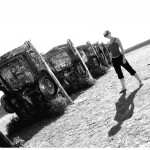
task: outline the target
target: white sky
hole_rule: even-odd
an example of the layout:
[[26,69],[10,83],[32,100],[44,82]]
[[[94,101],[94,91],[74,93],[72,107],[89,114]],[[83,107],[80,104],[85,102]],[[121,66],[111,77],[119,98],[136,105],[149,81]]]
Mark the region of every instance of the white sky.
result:
[[26,40],[30,39],[39,52],[46,52],[53,47],[61,44],[65,44],[69,37],[75,45],[78,46],[84,44],[88,41],[92,41],[90,42],[93,43],[97,41],[102,42],[106,42],[106,40],[103,36],[103,32],[107,29],[111,31],[113,36],[119,37],[125,49],[139,43],[149,39],[150,31],[149,33],[150,25],[150,21],[149,17],[150,13],[150,9],[149,0],[0,0],[0,55],[1,55],[23,44]]

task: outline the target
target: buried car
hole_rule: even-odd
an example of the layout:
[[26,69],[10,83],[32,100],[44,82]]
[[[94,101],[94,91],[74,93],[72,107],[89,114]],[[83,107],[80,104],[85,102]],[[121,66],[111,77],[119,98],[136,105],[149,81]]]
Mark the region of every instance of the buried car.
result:
[[110,67],[112,64],[109,50],[104,43],[101,43],[97,42],[93,44],[92,45],[96,52],[98,57],[99,57],[100,60],[104,60],[103,61],[106,65]]
[[92,45],[97,55],[99,60],[103,63],[103,65],[108,67],[108,69],[111,65],[110,59],[109,55],[110,57],[109,52],[107,49],[103,49],[102,44],[101,46],[98,42],[93,44]]
[[74,46],[70,39],[69,39],[66,44],[60,45],[53,48],[47,52],[44,56],[45,59],[47,63],[50,67],[62,85],[66,91],[70,94],[74,93],[85,87],[93,85],[95,82],[90,73],[84,62],[76,48]]
[[55,79],[56,77],[50,72],[52,72],[46,63],[43,58],[36,50],[30,41],[26,41],[23,45],[7,53],[0,57],[0,89],[4,94],[1,99],[1,103],[5,111],[9,113],[16,113],[19,118],[24,122],[29,123],[40,118],[45,114],[51,114],[53,102],[58,100],[63,101],[66,105],[66,98],[70,100],[67,94],[61,86],[59,82]]
[[93,77],[97,77],[106,73],[106,66],[108,65],[104,65],[104,62],[103,64],[102,60],[99,59],[95,51],[90,42],[88,42],[84,45],[78,46],[77,48],[80,54],[88,68]]
[[111,56],[110,55],[110,51],[106,44],[97,42],[97,43],[105,55],[107,59],[109,65],[112,65]]

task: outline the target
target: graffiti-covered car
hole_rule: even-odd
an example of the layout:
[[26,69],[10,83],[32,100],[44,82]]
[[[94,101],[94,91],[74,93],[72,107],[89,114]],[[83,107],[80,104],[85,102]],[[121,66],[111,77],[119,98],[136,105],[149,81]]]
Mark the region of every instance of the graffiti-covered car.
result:
[[79,52],[84,61],[93,77],[97,77],[106,73],[106,69],[104,65],[103,66],[103,62],[101,62],[96,53],[90,42],[88,42],[84,45],[78,46],[77,49]]
[[0,57],[0,89],[4,94],[1,99],[1,103],[4,108],[5,111],[9,113],[16,113],[19,118],[20,119],[24,122],[29,123],[35,120],[43,114],[45,114],[49,112],[51,108],[52,100],[56,100],[58,98],[62,98],[65,102],[66,98],[63,92],[62,91],[62,87],[60,87],[58,82],[55,81],[55,77],[50,73],[50,68],[46,67],[48,66],[45,62],[44,60],[31,43],[30,41],[26,41],[25,43],[17,48],[12,50]]
[[99,60],[103,63],[103,65],[109,68],[110,66],[109,62],[106,55],[105,54],[99,43],[98,42],[93,44],[92,45],[97,55]]
[[69,94],[75,93],[77,91],[89,85],[93,85],[95,80],[92,77],[84,62],[79,53],[71,41],[72,40],[68,40],[66,44],[60,45],[53,48],[47,52],[44,56],[45,59],[48,64],[60,82],[64,88],[68,93]]
[[110,67],[112,63],[111,61],[110,52],[106,45],[107,44],[96,42],[98,43],[94,43],[93,46],[99,58],[99,59],[103,60],[103,61],[106,65]]
[[109,65],[113,64],[112,63],[110,53],[110,51],[107,45],[106,44],[97,42],[97,43],[105,55],[107,59]]

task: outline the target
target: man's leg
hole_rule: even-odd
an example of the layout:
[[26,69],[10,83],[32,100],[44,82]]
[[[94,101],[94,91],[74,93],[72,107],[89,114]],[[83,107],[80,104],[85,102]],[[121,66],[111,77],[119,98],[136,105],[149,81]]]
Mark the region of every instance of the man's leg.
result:
[[141,80],[137,74],[136,72],[131,66],[128,62],[127,59],[125,64],[122,63],[122,66],[133,76],[139,81],[141,87],[142,84],[142,81]]
[[119,64],[121,64],[120,59],[119,57],[119,59],[115,60],[117,59],[112,59],[113,65],[114,68],[118,76],[118,77],[120,80],[122,87],[122,88],[121,92],[125,90],[126,89],[125,84],[125,82],[123,74],[121,69],[121,65]]
[[135,73],[134,76],[139,82],[141,87],[143,84],[137,73]]
[[123,77],[122,79],[120,79],[121,84],[122,86],[122,90],[120,91],[124,91],[126,89],[125,85],[125,81]]

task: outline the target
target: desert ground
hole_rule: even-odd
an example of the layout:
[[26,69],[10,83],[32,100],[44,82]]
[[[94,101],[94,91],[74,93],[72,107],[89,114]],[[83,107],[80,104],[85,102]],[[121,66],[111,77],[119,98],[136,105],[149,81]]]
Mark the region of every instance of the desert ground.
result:
[[[12,135],[11,139],[18,137],[24,141],[24,148],[43,148],[48,147],[61,148],[65,147],[72,148],[88,148],[86,147],[95,148],[119,148],[119,147],[123,148],[127,147],[128,148],[150,147],[150,64],[150,46],[146,46],[144,47],[126,54],[126,57],[134,69],[135,69],[142,80],[144,86],[140,87],[138,81],[132,76],[124,69],[122,69],[124,74],[126,83],[127,90],[124,94],[119,94],[121,86],[113,67],[109,69],[108,73],[97,79],[97,81],[95,85],[83,91],[81,91],[73,95],[72,98],[74,100],[74,104],[68,106],[65,114],[55,120],[45,119],[34,124],[19,131]],[[13,115],[4,114],[6,113],[0,108],[1,113],[0,126],[0,130],[5,134],[7,134],[5,127],[10,120]]]

